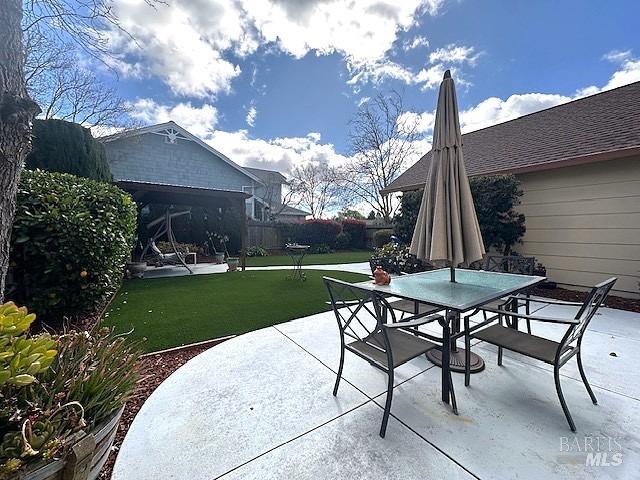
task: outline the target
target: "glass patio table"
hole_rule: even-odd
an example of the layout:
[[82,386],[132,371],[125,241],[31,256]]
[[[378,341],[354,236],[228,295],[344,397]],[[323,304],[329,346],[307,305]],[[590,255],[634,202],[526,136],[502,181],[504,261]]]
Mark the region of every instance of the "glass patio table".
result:
[[[440,323],[443,331],[442,366],[442,400],[448,404],[450,400],[449,376],[451,349],[457,347],[451,345],[451,324],[455,333],[459,333],[460,323],[460,315],[464,312],[475,309],[489,302],[523,290],[545,281],[547,277],[510,274],[478,270],[456,269],[456,282],[450,282],[450,268],[445,268],[430,271],[394,277],[389,285],[377,285],[370,281],[360,282],[356,286],[390,296],[426,303],[440,307],[447,312]],[[461,354],[464,350],[458,349]]]

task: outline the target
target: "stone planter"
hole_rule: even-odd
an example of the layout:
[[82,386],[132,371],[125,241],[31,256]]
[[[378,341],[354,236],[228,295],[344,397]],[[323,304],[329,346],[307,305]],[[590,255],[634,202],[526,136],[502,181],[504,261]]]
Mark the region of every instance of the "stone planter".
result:
[[236,271],[238,267],[240,261],[239,257],[228,257],[227,259],[228,271]]
[[128,276],[134,278],[143,278],[145,272],[147,267],[146,262],[127,262],[125,268]]
[[61,459],[50,462],[43,461],[30,467],[18,478],[26,480],[94,480],[98,478],[100,471],[107,460],[116,435],[119,421],[125,407],[123,407],[89,432],[80,431],[74,434],[66,455]]
[[220,264],[224,263],[224,253],[216,253],[214,256],[215,262],[216,264]]

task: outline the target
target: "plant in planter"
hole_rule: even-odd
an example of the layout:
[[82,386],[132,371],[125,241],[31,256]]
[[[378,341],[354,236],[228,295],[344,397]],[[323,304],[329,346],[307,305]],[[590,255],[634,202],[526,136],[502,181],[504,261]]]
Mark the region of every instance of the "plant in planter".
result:
[[[225,257],[229,256],[227,245],[229,238],[227,235],[223,235],[216,233],[212,233],[208,231],[206,232],[207,238],[207,245],[209,249],[217,264],[223,264]],[[219,247],[222,250],[218,250]]]
[[[69,448],[80,439],[85,438],[107,420],[114,431],[122,408],[129,397],[138,378],[137,365],[137,345],[127,344],[124,338],[115,336],[108,328],[93,332],[74,332],[54,337],[47,335],[29,336],[27,331],[36,316],[10,302],[0,306],[0,479],[15,478],[19,471],[26,478],[63,478],[56,476],[41,476],[34,472],[47,468],[52,461],[64,464]],[[114,437],[108,437],[100,441],[106,452]],[[101,464],[97,464],[89,478],[96,478]],[[62,476],[62,464],[59,471]]]

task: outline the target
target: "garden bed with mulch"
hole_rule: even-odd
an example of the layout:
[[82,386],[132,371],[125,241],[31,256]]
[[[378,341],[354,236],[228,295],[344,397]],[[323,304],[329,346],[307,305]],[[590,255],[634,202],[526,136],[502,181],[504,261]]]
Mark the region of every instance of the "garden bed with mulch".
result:
[[[586,292],[575,291],[557,287],[552,289],[542,288],[538,287],[531,289],[531,294],[543,297],[551,298],[563,301],[579,302],[583,302],[585,298]],[[640,313],[640,300],[620,297],[619,296],[609,295],[606,300],[606,306],[611,308],[623,310]]]
[[100,480],[110,480],[117,453],[130,426],[143,404],[151,394],[166,378],[192,358],[218,343],[207,343],[160,353],[147,355],[139,360],[141,376],[133,396],[127,403],[120,422],[111,455],[100,473]]

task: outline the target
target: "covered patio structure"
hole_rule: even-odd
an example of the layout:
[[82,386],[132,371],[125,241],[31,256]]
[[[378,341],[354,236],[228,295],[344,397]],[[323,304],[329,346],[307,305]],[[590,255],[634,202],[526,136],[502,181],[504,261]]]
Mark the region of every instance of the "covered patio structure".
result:
[[119,181],[115,183],[122,189],[130,193],[138,205],[139,212],[146,206],[152,204],[191,206],[205,207],[211,209],[222,209],[221,211],[231,211],[238,215],[240,219],[241,266],[244,271],[246,259],[247,234],[248,230],[245,209],[245,202],[251,195],[238,191],[198,187],[191,187],[135,181]]

